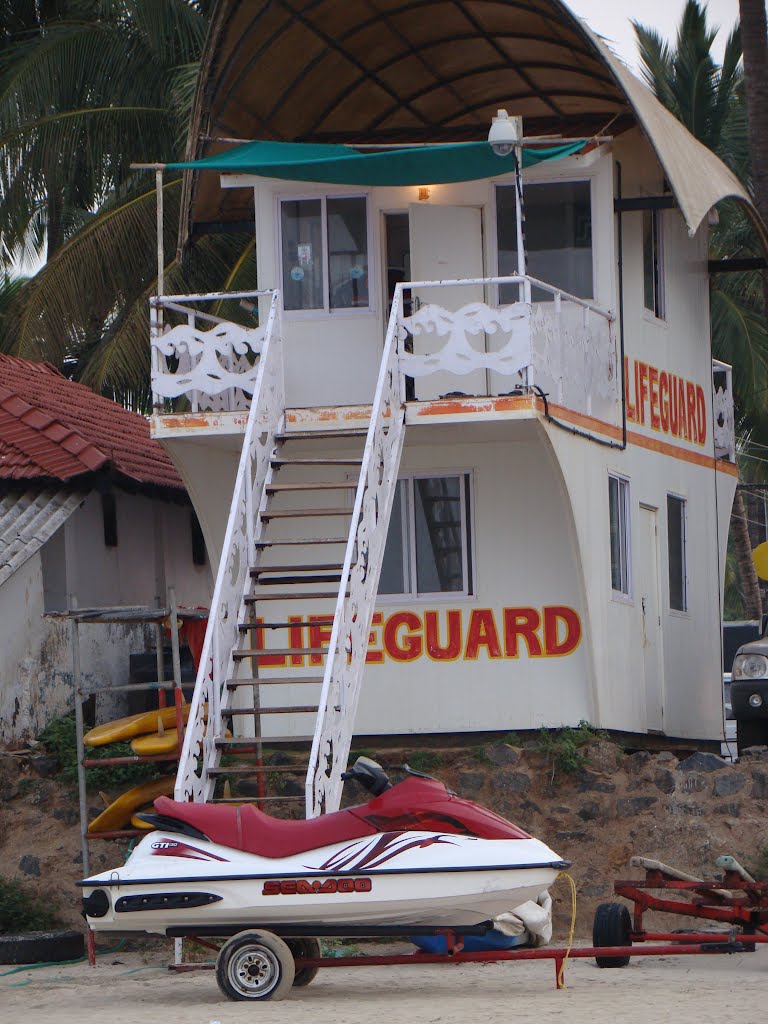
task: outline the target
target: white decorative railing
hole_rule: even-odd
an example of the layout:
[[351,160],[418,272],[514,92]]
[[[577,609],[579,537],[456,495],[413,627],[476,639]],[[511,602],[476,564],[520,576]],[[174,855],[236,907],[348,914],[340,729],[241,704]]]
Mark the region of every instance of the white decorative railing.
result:
[[401,329],[402,285],[396,285],[358,483],[319,704],[318,719],[311,752],[306,784],[306,816],[311,817],[339,809],[342,785],[341,773],[345,770],[351,742],[355,713],[364,671],[370,631],[404,438],[405,383],[399,364]]
[[[411,282],[403,286],[418,294],[431,288],[462,288],[473,286],[491,289],[516,285],[520,296],[516,303],[494,306],[484,302],[467,303],[454,312],[433,304],[424,305],[400,321],[411,351],[401,348],[400,364],[404,374],[417,379],[439,372],[463,375],[479,370],[488,372],[484,394],[493,395],[510,391],[509,377],[518,377],[511,385],[531,390],[535,385],[547,393],[551,401],[580,412],[614,421],[618,415],[619,388],[618,355],[612,329],[613,313],[531,277],[515,276],[432,282]],[[551,295],[551,300],[533,303],[531,295],[533,287]],[[425,350],[428,335],[446,339],[442,345]],[[503,381],[494,380],[493,373],[504,377]],[[473,393],[477,393],[477,379],[472,384]]]
[[238,624],[246,619],[244,598],[248,592],[250,567],[255,561],[256,544],[262,532],[261,510],[265,487],[272,477],[271,458],[275,448],[275,436],[284,421],[284,391],[283,354],[279,317],[279,293],[271,291],[271,303],[264,331],[253,394],[211,606],[210,614],[175,786],[175,799],[205,802],[212,795],[213,783],[207,772],[218,765],[219,752],[215,744],[223,710],[227,709],[230,693],[225,682],[235,675],[233,653],[239,637]]
[[[162,407],[164,400],[188,395],[192,411],[227,411],[248,410],[259,372],[258,359],[263,347],[266,327],[246,328],[193,307],[190,303],[236,300],[253,302],[272,293],[263,290],[243,292],[218,292],[195,295],[177,295],[153,297],[150,301],[150,324],[152,363],[151,375],[153,402],[156,408]],[[172,326],[164,319],[173,314],[187,318],[185,322]]]
[[713,416],[713,428],[715,452],[717,458],[736,462],[736,453],[734,407],[732,384],[732,369],[730,365],[717,360],[712,359]]

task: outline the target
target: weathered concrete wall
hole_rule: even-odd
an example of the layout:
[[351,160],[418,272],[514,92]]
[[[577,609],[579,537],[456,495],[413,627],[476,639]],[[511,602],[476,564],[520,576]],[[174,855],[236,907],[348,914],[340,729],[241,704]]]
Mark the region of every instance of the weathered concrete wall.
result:
[[[105,543],[100,495],[93,493],[48,542],[0,588],[0,742],[13,742],[35,737],[47,722],[73,707],[71,627],[67,621],[45,617],[45,612],[64,609],[73,596],[81,607],[128,604],[151,605],[174,584],[179,605],[208,606],[212,589],[210,567],[193,565],[189,508],[116,491],[118,545],[109,548]],[[81,662],[85,689],[94,692],[104,685],[128,682],[130,654],[154,650],[154,630],[145,626],[81,626]],[[127,713],[125,695],[99,695],[96,718],[101,722]]]

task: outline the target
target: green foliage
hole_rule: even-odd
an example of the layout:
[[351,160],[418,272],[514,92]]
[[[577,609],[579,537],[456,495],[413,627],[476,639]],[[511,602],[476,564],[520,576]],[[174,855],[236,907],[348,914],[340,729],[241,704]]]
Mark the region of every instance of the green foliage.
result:
[[573,775],[582,770],[588,763],[588,756],[581,748],[589,743],[607,738],[607,733],[594,729],[586,720],[581,720],[575,729],[569,727],[558,730],[539,729],[537,749],[549,759],[551,766],[551,783],[555,782],[558,776]]
[[56,927],[59,923],[57,915],[50,902],[39,899],[27,891],[19,879],[0,876],[0,934],[13,934],[34,931],[45,931]]
[[762,882],[768,881],[768,846],[762,846],[754,858],[750,866],[750,872],[757,881]]
[[[59,780],[74,786],[77,782],[76,727],[74,712],[51,721],[40,735],[39,739],[49,754],[56,757],[60,768]],[[156,763],[115,765],[86,769],[87,786],[107,790],[120,787],[130,787],[160,776]],[[129,743],[114,743],[104,747],[87,749],[86,757],[96,759],[129,756],[133,756]]]
[[523,745],[523,741],[519,734],[513,731],[508,733],[502,738],[502,742],[510,746],[519,747]]
[[437,751],[423,750],[416,750],[409,755],[407,762],[410,767],[416,771],[428,773],[438,768],[442,762],[441,756]]

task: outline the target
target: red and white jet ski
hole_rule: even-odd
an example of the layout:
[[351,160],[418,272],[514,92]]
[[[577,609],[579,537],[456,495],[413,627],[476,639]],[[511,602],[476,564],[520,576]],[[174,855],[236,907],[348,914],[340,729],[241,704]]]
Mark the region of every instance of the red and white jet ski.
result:
[[253,805],[235,806],[176,802],[163,796],[155,801],[156,815],[144,816],[157,827],[138,844],[125,865],[81,880],[85,916],[93,931],[136,931],[174,935],[232,935],[250,927],[263,927],[280,935],[374,934],[397,930],[481,925],[546,891],[567,863],[544,844],[505,819],[448,791],[439,781],[412,771],[405,780],[392,787],[380,765],[361,757],[343,778],[359,781],[372,795],[370,802],[308,820],[287,820],[270,817]]

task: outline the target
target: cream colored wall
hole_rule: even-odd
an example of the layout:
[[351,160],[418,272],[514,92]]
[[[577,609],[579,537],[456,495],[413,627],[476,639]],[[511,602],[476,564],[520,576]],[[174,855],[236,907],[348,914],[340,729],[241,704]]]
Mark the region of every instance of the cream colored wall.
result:
[[[287,405],[295,407],[368,403],[373,397],[386,327],[387,295],[384,262],[384,214],[405,211],[419,199],[417,186],[357,189],[258,179],[251,176],[223,177],[222,186],[254,188],[259,288],[282,287],[278,248],[278,199],[293,196],[368,194],[372,261],[369,270],[371,312],[337,311],[327,314],[283,313]],[[526,182],[585,179],[592,182],[594,298],[601,305],[612,306],[614,291],[614,270],[611,256],[613,221],[610,153],[605,147],[588,154],[538,165],[525,171]],[[504,175],[496,179],[430,186],[430,205],[460,205],[480,207],[483,214],[483,247],[486,276],[497,274],[494,193],[495,184],[513,184],[514,176]],[[439,305],[439,292],[435,292],[434,299]]]

